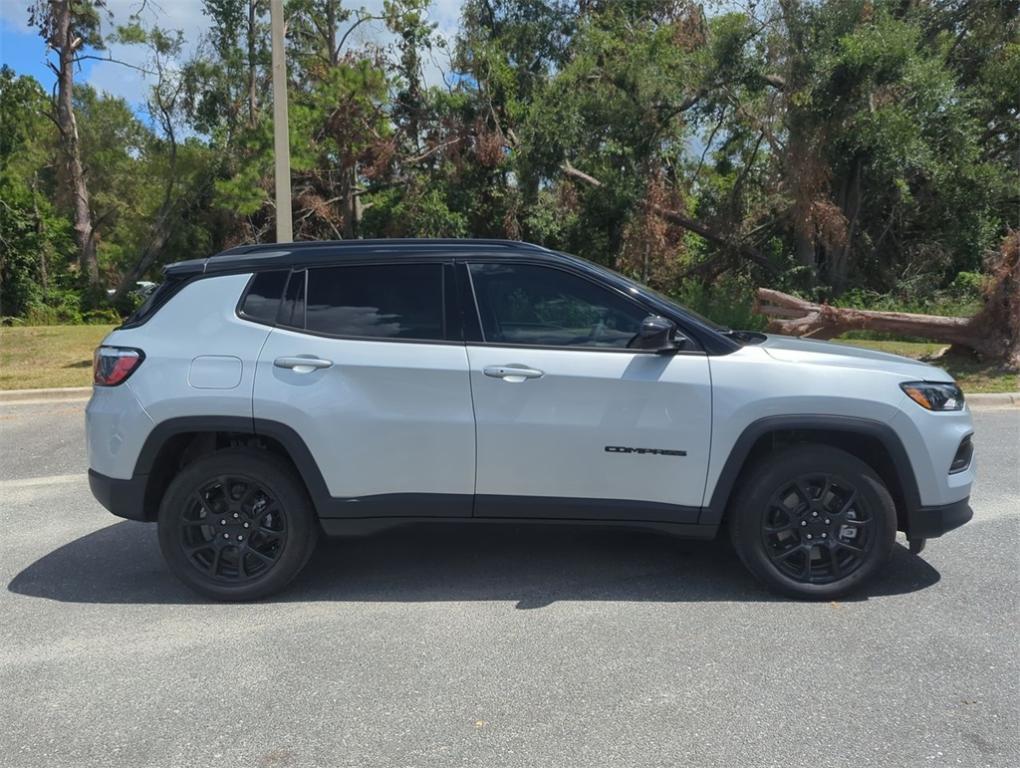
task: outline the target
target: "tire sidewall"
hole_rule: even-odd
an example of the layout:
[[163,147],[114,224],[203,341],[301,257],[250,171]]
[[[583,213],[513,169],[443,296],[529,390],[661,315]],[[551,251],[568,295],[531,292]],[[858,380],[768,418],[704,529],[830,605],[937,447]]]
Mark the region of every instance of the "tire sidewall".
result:
[[[293,579],[306,563],[312,553],[318,529],[311,503],[305,491],[288,467],[274,457],[256,449],[228,449],[200,458],[188,465],[174,478],[163,497],[158,514],[158,534],[161,551],[174,575],[195,591],[217,600],[251,600],[265,596],[281,589]],[[240,585],[217,581],[204,575],[192,564],[180,545],[179,519],[196,491],[218,475],[231,475],[248,479],[263,485],[282,507],[286,516],[288,530],[282,553],[277,561],[266,574]]]
[[[771,587],[793,597],[813,599],[832,599],[855,590],[868,581],[886,564],[893,550],[896,532],[896,513],[894,503],[887,489],[871,467],[844,451],[826,446],[812,445],[787,448],[763,461],[752,473],[731,509],[730,530],[735,549],[747,568],[759,579]],[[875,521],[872,549],[863,563],[848,576],[829,584],[806,584],[789,577],[778,569],[769,558],[762,539],[761,526],[768,500],[783,484],[796,477],[817,472],[840,476],[854,486]]]

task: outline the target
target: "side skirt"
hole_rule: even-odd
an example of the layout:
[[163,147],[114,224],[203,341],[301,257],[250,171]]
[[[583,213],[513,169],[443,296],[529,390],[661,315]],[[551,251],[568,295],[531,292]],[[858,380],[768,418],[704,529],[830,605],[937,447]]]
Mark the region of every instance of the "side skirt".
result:
[[319,518],[322,529],[329,536],[368,536],[396,527],[421,524],[488,525],[558,525],[651,530],[684,538],[710,540],[716,536],[718,526],[682,523],[668,523],[656,521],[591,519],[537,518],[514,517],[510,518],[484,517],[411,517],[337,518]]

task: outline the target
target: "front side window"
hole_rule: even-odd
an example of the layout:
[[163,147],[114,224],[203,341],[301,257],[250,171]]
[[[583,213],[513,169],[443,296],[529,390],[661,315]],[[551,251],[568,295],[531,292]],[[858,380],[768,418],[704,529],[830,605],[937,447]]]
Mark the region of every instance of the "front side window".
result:
[[342,336],[418,340],[444,340],[443,277],[442,264],[389,264],[385,265],[361,265],[315,268],[308,270],[306,317],[306,330]]
[[642,321],[649,313],[639,305],[590,281],[562,270],[538,265],[481,263],[469,266],[486,342],[561,347],[627,348],[639,333]]

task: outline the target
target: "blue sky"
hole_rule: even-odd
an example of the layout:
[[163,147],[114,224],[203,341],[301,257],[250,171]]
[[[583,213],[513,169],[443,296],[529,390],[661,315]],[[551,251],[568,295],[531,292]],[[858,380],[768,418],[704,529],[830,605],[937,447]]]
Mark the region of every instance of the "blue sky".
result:
[[[0,0],[0,62],[9,66],[17,72],[34,76],[49,90],[55,78],[46,65],[46,44],[28,24],[27,0]],[[126,99],[139,115],[143,113],[149,86],[143,74],[112,62],[85,61],[76,75],[76,81],[90,84],[98,90]],[[164,0],[157,4],[150,3],[142,22],[146,24],[158,23],[163,28],[183,31],[187,44],[186,55],[207,31],[208,23],[203,13],[201,0]],[[449,37],[456,31],[461,10],[461,0],[432,0],[429,17],[439,25],[439,32]],[[106,0],[106,6],[112,15],[112,24],[104,17],[103,32],[110,32],[112,25],[126,22],[129,15],[140,6],[139,0]],[[389,43],[392,37],[379,22],[363,25],[351,36],[359,42]],[[111,46],[110,54],[136,65],[144,63],[145,51],[139,46]],[[445,61],[426,62],[425,74],[427,81],[440,84],[443,70],[449,68]],[[362,0],[344,4],[350,7],[364,6],[370,13],[379,14],[384,0]]]
[[[5,3],[4,17],[0,17],[0,60],[20,74],[32,75],[47,87],[53,84],[53,74],[45,64],[46,56],[45,45],[41,38],[30,30],[16,27],[8,18],[8,14]],[[87,80],[91,62],[84,62],[83,75]]]

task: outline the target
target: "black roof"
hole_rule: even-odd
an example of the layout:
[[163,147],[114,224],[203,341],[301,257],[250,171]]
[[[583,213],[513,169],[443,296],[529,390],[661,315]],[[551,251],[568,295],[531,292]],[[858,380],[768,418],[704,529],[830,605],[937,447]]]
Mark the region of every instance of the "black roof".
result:
[[537,245],[520,241],[488,239],[378,239],[251,244],[236,246],[206,258],[177,262],[167,266],[164,271],[169,277],[212,272],[288,267],[297,264],[307,265],[319,260],[358,259],[377,256],[394,257],[449,256],[454,254],[516,257],[569,258],[564,255]]

